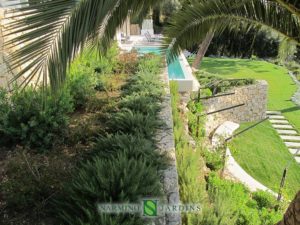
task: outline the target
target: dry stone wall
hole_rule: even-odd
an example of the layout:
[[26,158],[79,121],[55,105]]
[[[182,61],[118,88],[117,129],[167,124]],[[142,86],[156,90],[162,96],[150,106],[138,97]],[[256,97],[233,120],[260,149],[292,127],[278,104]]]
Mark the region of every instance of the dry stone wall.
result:
[[235,92],[235,94],[231,95],[208,99],[203,101],[206,112],[210,112],[236,105],[241,104],[246,104],[243,106],[211,115],[207,116],[206,121],[205,127],[207,136],[211,135],[213,131],[226,121],[231,121],[237,123],[247,122],[258,121],[266,117],[267,106],[267,102],[268,82],[260,80],[255,83],[256,84],[245,86],[233,88],[230,92]]

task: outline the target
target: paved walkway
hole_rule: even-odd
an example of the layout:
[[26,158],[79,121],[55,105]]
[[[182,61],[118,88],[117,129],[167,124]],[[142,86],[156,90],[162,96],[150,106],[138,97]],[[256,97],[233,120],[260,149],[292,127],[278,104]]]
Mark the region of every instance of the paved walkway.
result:
[[292,154],[297,162],[300,163],[300,135],[292,125],[286,119],[279,111],[267,111],[267,115],[272,125],[278,133],[280,137],[288,148],[290,153]]

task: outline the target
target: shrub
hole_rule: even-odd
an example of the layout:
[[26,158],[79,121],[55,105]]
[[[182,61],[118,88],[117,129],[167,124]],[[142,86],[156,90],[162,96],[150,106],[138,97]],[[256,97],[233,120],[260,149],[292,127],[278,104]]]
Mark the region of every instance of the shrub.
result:
[[156,115],[160,108],[160,107],[157,101],[156,101],[152,98],[148,96],[136,94],[132,94],[134,95],[127,96],[120,101],[119,106],[122,108],[126,108],[133,111],[134,112],[139,112],[145,115],[147,114]]
[[74,101],[74,105],[76,109],[84,108],[86,107],[89,100],[95,96],[95,89],[97,81],[95,76],[94,73],[89,74],[89,73],[81,71],[77,71],[72,74],[71,73],[67,85],[70,90],[70,92]]
[[7,93],[2,95],[1,93],[0,108],[6,108],[7,112],[2,112],[0,124],[0,144],[8,146],[18,144],[40,149],[49,149],[59,140],[63,142],[62,135],[66,130],[69,118],[67,114],[73,111],[72,99],[68,91],[64,90],[54,95],[46,95],[39,90],[34,90],[28,87],[25,91],[17,92],[19,91],[14,92],[10,98]]
[[221,170],[219,169],[223,168],[224,164],[222,156],[222,151],[225,151],[221,149],[219,149],[215,151],[210,151],[208,150],[204,151],[204,155],[206,166],[210,169],[214,171]]
[[130,134],[137,135],[141,135],[142,137],[149,138],[149,139],[153,138],[158,128],[162,126],[164,124],[154,116],[149,114],[145,115],[139,112],[132,112],[132,111],[128,109],[124,109],[119,112],[115,113],[109,121],[108,123],[109,129],[112,133],[120,132]]
[[259,209],[266,208],[270,209],[275,207],[276,203],[275,197],[271,194],[267,192],[263,191],[256,191],[258,192],[254,192],[252,197],[257,203]]
[[101,54],[103,52],[99,50],[90,49],[88,48],[84,49],[83,53],[73,61],[70,70],[71,74],[73,69],[78,70],[83,70],[89,74],[95,73],[102,74],[111,74],[113,73],[113,69],[116,67],[117,63],[117,56],[119,52],[118,48],[117,43],[113,43],[113,45],[107,50],[105,55]]
[[130,158],[138,160],[144,160],[152,165],[158,169],[163,169],[168,161],[166,156],[160,152],[156,151],[156,146],[150,141],[144,138],[139,136],[135,136],[127,134],[116,134],[105,137],[98,138],[94,149],[94,154],[103,158],[109,158],[113,159],[115,157],[120,153],[123,152]]
[[[199,139],[205,136],[205,130],[204,126],[205,122],[205,117],[201,116],[200,118],[199,116],[199,122],[197,119],[197,114],[201,114],[203,111],[203,107],[201,103],[202,102],[196,102],[196,100],[193,100],[189,101],[187,106],[189,110],[188,115],[188,124],[189,130],[194,138],[195,139]],[[198,137],[197,138],[197,133],[198,133]],[[199,123],[198,125],[196,124]],[[197,131],[198,128],[198,132]]]
[[154,196],[161,197],[162,189],[156,169],[150,165],[144,160],[129,159],[126,154],[119,153],[113,160],[102,159],[101,157],[96,157],[80,166],[74,175],[74,180],[65,187],[64,194],[54,202],[54,209],[59,221],[65,224],[79,225],[88,224],[99,224],[99,220],[103,224],[125,224],[127,225],[146,224],[139,215],[134,216],[124,215],[105,215],[97,212],[97,203],[124,203],[128,202],[133,203],[137,203],[141,199],[148,196]]
[[138,71],[136,75],[131,77],[132,78],[128,80],[128,84],[124,86],[124,94],[127,95],[131,95],[135,93],[140,93],[138,94],[143,95],[155,98],[155,99],[160,100],[164,89],[161,81],[159,76],[161,71],[161,67],[159,66],[158,66],[161,60],[161,57],[157,56],[151,56],[153,55],[145,57],[141,61],[140,59],[139,67]]
[[[211,173],[208,179],[209,195],[213,202],[215,202],[221,196],[223,202],[230,202],[229,207],[227,207],[227,211],[233,215],[237,215],[236,225],[270,225],[276,223],[280,218],[281,212],[275,212],[275,210],[263,208],[262,209],[261,205],[269,205],[265,199],[274,198],[267,193],[262,192],[254,193],[255,197],[254,201],[255,201],[259,204],[255,204],[251,198],[250,192],[240,183],[235,183],[231,181],[225,180],[220,179],[216,173]],[[258,202],[257,199],[261,199]]]

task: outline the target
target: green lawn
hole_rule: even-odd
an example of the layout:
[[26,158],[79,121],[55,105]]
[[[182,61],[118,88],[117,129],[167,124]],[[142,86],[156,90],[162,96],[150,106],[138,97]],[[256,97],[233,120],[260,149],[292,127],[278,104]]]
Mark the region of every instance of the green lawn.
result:
[[[278,191],[279,185],[283,170],[286,164],[292,159],[292,163],[288,173],[286,188],[286,192],[291,199],[300,187],[300,166],[293,160],[292,156],[279,137],[277,133],[272,127],[268,121],[255,128],[249,131],[236,139],[231,143],[234,156],[241,166],[255,178],[273,190]],[[285,68],[263,61],[256,61],[240,59],[227,59],[205,58],[201,66],[202,70],[230,78],[252,78],[265,80],[269,83],[268,100],[268,110],[280,110],[292,124],[300,131],[300,107],[297,107],[290,99],[293,94],[296,90],[296,86],[288,75]],[[251,125],[250,123],[241,125],[241,128]]]

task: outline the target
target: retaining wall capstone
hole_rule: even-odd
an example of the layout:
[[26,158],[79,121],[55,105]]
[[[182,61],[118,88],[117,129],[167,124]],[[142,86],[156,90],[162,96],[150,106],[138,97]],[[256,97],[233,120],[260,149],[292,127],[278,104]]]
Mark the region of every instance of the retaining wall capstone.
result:
[[255,84],[251,85],[233,88],[230,92],[235,92],[234,95],[223,96],[204,100],[203,102],[206,112],[210,112],[230,107],[235,105],[244,104],[246,105],[240,107],[228,110],[211,115],[206,116],[206,123],[205,125],[206,133],[209,137],[213,131],[226,121],[231,121],[237,123],[250,122],[262,120],[266,117],[267,105],[268,83],[265,81],[259,80]]

